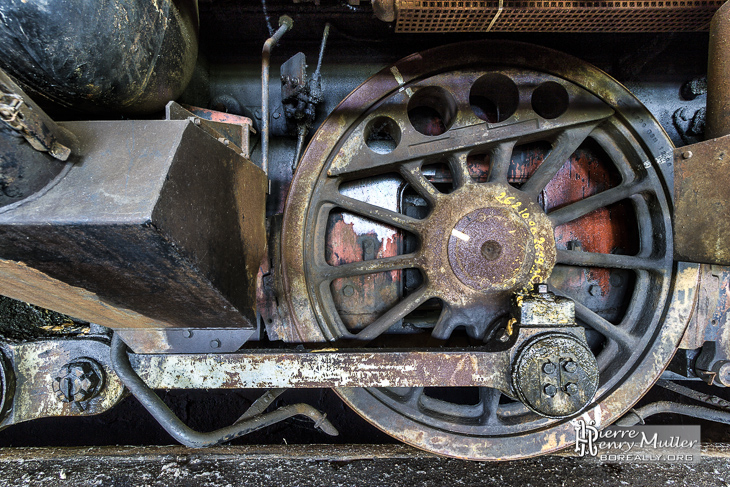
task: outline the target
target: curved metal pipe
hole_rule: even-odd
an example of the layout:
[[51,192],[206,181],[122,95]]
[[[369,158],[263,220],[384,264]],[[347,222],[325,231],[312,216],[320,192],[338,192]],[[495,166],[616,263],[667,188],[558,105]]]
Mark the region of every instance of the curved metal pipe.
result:
[[279,18],[279,28],[274,35],[265,41],[262,52],[262,169],[268,176],[269,127],[269,85],[270,55],[273,48],[287,31],[293,27],[293,20],[288,16],[285,15]]
[[711,20],[708,60],[708,72],[707,79],[708,87],[706,107],[706,140],[730,134],[730,1],[720,7]]
[[631,411],[634,414],[628,414],[614,424],[618,426],[633,426],[650,416],[665,413],[672,413],[720,423],[730,424],[730,412],[718,410],[706,407],[676,403],[669,401],[659,401]]
[[144,407],[175,440],[188,447],[199,448],[220,444],[297,415],[302,415],[314,420],[315,427],[332,436],[337,436],[338,432],[325,416],[311,406],[302,403],[283,407],[269,413],[261,414],[226,427],[207,433],[198,432],[185,425],[167,406],[141,379],[132,368],[128,357],[126,345],[116,333],[112,338],[111,349],[111,362],[116,373],[122,382]]

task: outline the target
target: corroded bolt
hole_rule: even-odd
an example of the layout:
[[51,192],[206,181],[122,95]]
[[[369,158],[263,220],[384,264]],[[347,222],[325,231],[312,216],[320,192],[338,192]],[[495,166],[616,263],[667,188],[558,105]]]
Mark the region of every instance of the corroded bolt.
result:
[[550,362],[548,362],[544,364],[542,369],[544,373],[548,374],[552,374],[556,371],[556,367],[554,363]]
[[102,371],[99,365],[90,359],[81,359],[64,365],[60,370],[58,376],[54,378],[53,385],[53,389],[58,399],[63,402],[68,402],[79,403],[87,401],[98,395],[101,389],[103,381]]
[[578,393],[579,389],[576,383],[567,383],[565,387],[565,392],[570,395],[574,395]]
[[354,292],[354,290],[353,286],[349,285],[347,285],[343,287],[342,291],[345,296],[349,297],[353,296]]
[[557,391],[557,389],[555,385],[551,384],[548,384],[544,386],[543,390],[544,394],[550,397],[552,397],[556,395]]
[[571,360],[566,362],[563,366],[565,371],[569,373],[574,373],[577,369],[577,364],[573,361]]

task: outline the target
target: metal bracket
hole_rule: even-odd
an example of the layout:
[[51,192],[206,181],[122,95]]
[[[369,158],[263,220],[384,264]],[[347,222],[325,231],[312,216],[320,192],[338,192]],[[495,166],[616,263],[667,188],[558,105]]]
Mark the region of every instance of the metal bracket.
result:
[[4,71],[0,70],[0,120],[9,128],[21,134],[33,148],[39,151],[46,151],[55,158],[65,162],[73,152],[78,152],[78,140],[71,132],[59,126],[39,107],[22,90]]
[[229,353],[237,351],[257,330],[244,328],[156,328],[154,329],[120,329],[116,331],[127,345],[136,353],[173,353],[184,354]]
[[[117,404],[124,396],[124,387],[111,367],[109,344],[105,341],[94,337],[59,340],[49,340],[23,343],[3,344],[2,349],[12,367],[14,394],[8,400],[11,405],[7,417],[0,423],[2,427],[44,417],[63,416],[86,416],[102,413]],[[59,399],[54,391],[54,381],[61,370],[70,363],[81,360],[94,361],[103,372],[104,380],[96,395],[83,403],[83,408],[77,403]]]
[[674,154],[675,175],[674,186],[675,209],[674,216],[674,242],[675,260],[711,264],[730,265],[730,221],[727,217],[730,212],[730,135],[675,149]]

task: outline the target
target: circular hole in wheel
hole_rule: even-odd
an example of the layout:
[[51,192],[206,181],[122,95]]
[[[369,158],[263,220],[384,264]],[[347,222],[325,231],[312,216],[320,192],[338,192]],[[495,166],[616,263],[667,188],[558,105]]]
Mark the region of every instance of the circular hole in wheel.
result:
[[367,124],[364,132],[364,136],[366,144],[373,152],[380,154],[387,154],[393,151],[397,147],[400,142],[401,136],[401,132],[397,122],[390,118],[385,116],[380,116],[373,119]]
[[477,117],[490,123],[496,123],[504,121],[513,115],[517,109],[519,101],[519,91],[513,80],[504,74],[492,72],[484,75],[478,79],[472,86],[470,91],[469,102],[473,112]]
[[567,111],[569,103],[569,95],[565,87],[558,83],[553,81],[548,81],[539,85],[533,92],[531,101],[533,110],[539,115],[546,119],[552,119],[560,117]]
[[407,109],[409,121],[415,130],[424,135],[431,136],[437,136],[446,132],[453,123],[456,113],[456,103],[452,95],[446,90],[442,88],[432,86],[418,89],[410,99]]

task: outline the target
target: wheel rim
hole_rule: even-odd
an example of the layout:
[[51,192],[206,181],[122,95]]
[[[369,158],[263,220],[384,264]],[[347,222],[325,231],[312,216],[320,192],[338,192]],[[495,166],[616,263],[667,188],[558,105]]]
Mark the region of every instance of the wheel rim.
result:
[[[624,88],[601,72],[570,57],[544,49],[512,43],[470,43],[436,49],[407,58],[368,81],[347,98],[322,127],[305,153],[292,185],[284,218],[283,264],[285,285],[292,296],[308,297],[288,301],[302,339],[375,338],[431,297],[442,300],[441,318],[431,331],[440,338],[448,338],[458,324],[472,336],[481,337],[504,311],[505,297],[531,281],[545,280],[558,263],[550,283],[567,296],[572,290],[564,268],[630,269],[635,275],[629,304],[618,319],[609,321],[576,298],[576,315],[580,322],[603,338],[596,352],[602,380],[589,416],[600,424],[611,422],[645,392],[668,361],[681,334],[681,326],[659,326],[672,280],[671,226],[665,185],[667,154],[671,154],[671,144],[652,117]],[[337,392],[356,411],[384,431],[407,443],[446,455],[477,459],[521,458],[561,448],[571,442],[573,427],[569,422],[540,418],[516,402],[500,404],[500,392],[482,387],[476,400],[464,405],[436,398],[422,389],[341,389]],[[441,226],[457,229],[468,211],[484,209],[484,203],[469,208],[469,199],[484,201],[492,190],[512,195],[534,215],[545,216],[550,233],[540,268],[514,279],[501,277],[486,283],[489,290],[454,271],[446,290],[435,274],[438,267],[422,255],[439,240],[425,224],[439,215],[439,204],[458,214]],[[420,243],[419,252],[333,266],[325,259],[328,217],[336,208],[414,234]],[[423,283],[362,329],[353,329],[342,322],[332,296],[332,280],[355,275],[397,271],[419,268]],[[542,191],[587,138],[594,142],[620,173],[620,184],[547,213],[535,209]],[[592,212],[623,201],[629,201],[638,223],[636,255],[583,252],[565,249],[566,226]],[[394,171],[430,206],[429,216],[419,220],[343,195],[340,186],[344,182]],[[553,148],[520,188],[508,184],[514,146],[535,140],[547,140]],[[445,160],[455,185],[451,194],[440,194],[421,168],[439,158]],[[420,127],[407,110],[420,97],[441,111],[440,124],[434,129]],[[489,153],[488,182],[476,182],[466,156],[476,153]],[[368,132],[392,125],[386,148],[367,146]],[[469,94],[484,80],[482,91],[493,102],[482,112]],[[514,262],[534,270],[537,257],[533,255]],[[489,240],[485,257],[509,242]],[[498,99],[514,87],[517,97]],[[475,187],[481,191],[466,199],[462,195]],[[468,299],[448,293],[455,288]],[[486,143],[479,131],[490,133]],[[502,84],[496,94],[489,87]],[[476,306],[489,312],[473,313]]]

